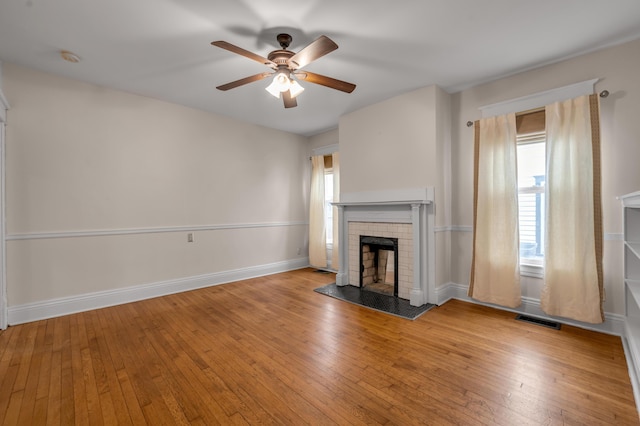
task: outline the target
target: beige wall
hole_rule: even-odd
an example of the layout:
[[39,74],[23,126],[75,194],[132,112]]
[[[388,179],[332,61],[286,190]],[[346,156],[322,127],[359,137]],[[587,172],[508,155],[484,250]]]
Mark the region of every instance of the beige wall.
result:
[[[622,231],[620,204],[615,197],[640,189],[640,168],[637,164],[640,157],[640,121],[637,116],[640,111],[640,80],[637,73],[640,68],[640,40],[629,43],[502,79],[463,91],[452,96],[452,219],[453,224],[470,226],[472,222],[473,178],[473,129],[467,127],[465,123],[480,118],[479,107],[594,78],[601,78],[596,86],[598,91],[606,89],[612,93],[609,97],[601,100],[602,168],[602,189],[605,241],[605,285],[607,298],[604,311],[619,314],[624,313],[622,278],[622,242],[617,239]],[[452,234],[452,281],[461,284],[468,284],[471,252],[471,232],[457,232]],[[541,284],[540,280],[526,278],[523,294],[538,299]]]
[[[340,119],[339,132],[341,163],[341,193],[353,192],[435,187],[436,226],[441,227],[449,224],[450,146],[450,95],[437,86],[430,86],[403,94],[345,115]],[[436,236],[436,287],[450,281],[449,252],[450,239],[448,232],[438,232]]]
[[[66,79],[5,63],[3,67],[3,90],[11,105],[6,132],[7,281],[9,306],[63,297],[280,262],[303,257],[306,249],[308,142],[304,137],[252,125],[197,110]],[[192,227],[209,225],[237,225],[238,229],[196,231],[194,243],[187,243],[186,232],[152,233],[64,238],[35,238],[33,234],[41,234],[150,228]],[[243,227],[244,225],[278,223],[273,227]]]
[[[436,220],[438,226],[450,225],[450,146],[451,130],[450,95],[437,86],[429,86],[374,104],[341,117],[339,131],[342,173],[341,192],[349,192],[426,187],[434,187],[438,214]],[[376,169],[381,173],[370,173]]]
[[337,128],[309,137],[309,146],[310,152],[314,149],[320,148],[337,144],[339,143],[339,139],[338,128]]
[[[436,286],[438,287],[451,282],[451,232],[448,228],[451,224],[451,119],[451,96],[440,88],[436,86],[436,113],[435,142],[436,146],[435,155],[435,167],[436,171],[435,182],[435,214],[437,231],[436,235]],[[429,167],[434,167],[433,161]]]
[[[341,191],[345,193],[377,190],[400,189],[435,186],[437,180],[436,161],[436,94],[438,90],[435,85],[409,92],[340,117],[339,133],[341,160]],[[375,169],[382,173],[370,173]]]

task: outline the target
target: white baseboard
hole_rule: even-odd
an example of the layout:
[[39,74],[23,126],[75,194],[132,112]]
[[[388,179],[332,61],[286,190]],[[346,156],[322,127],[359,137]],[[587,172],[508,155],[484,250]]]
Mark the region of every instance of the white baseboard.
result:
[[639,372],[638,368],[639,366],[638,361],[640,360],[639,355],[637,352],[637,342],[634,341],[632,334],[626,332],[626,337],[622,338],[623,347],[627,363],[630,380],[631,383],[637,410],[640,414],[640,389]]
[[8,319],[9,325],[15,325],[45,319],[147,299],[201,288],[288,271],[308,267],[310,262],[307,256],[303,258],[290,260],[257,266],[165,281],[112,290],[84,294],[8,307]]
[[467,294],[468,290],[468,286],[450,282],[437,288],[437,295],[438,305],[445,303],[451,299],[456,299],[491,307],[498,309],[526,315],[590,330],[623,337],[625,334],[625,323],[623,315],[609,313],[605,313],[605,321],[601,324],[591,324],[560,317],[549,316],[541,310],[539,299],[523,297],[521,305],[517,308],[509,308],[502,306],[481,302],[471,298]]
[[439,306],[447,302],[452,299],[457,298],[459,293],[466,293],[466,289],[458,288],[458,285],[452,282],[449,282],[436,288],[436,304]]

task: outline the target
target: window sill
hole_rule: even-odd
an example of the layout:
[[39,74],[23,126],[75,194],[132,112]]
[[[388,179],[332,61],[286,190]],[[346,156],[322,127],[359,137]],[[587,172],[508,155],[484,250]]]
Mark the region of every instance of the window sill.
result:
[[520,263],[520,275],[529,277],[538,278],[544,278],[544,269],[542,265],[524,263]]

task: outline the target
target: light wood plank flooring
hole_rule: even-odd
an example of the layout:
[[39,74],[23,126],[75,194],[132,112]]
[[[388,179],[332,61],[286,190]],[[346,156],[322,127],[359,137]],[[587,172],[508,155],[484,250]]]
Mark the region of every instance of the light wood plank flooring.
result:
[[453,300],[411,321],[370,310],[312,292],[317,287],[333,281],[335,277],[306,269],[11,327],[0,334],[0,423],[4,425],[197,424],[300,424],[559,425],[639,425],[620,338],[566,326],[558,331],[513,320],[514,314]]

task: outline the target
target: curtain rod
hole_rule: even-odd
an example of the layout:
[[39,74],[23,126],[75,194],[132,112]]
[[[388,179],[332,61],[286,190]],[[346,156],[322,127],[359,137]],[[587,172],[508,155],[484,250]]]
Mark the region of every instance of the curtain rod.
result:
[[[599,94],[600,97],[603,98],[607,98],[610,94],[611,93],[607,90],[602,90]],[[475,124],[474,123],[473,121],[467,121],[466,125],[468,126],[466,127],[471,127]]]

